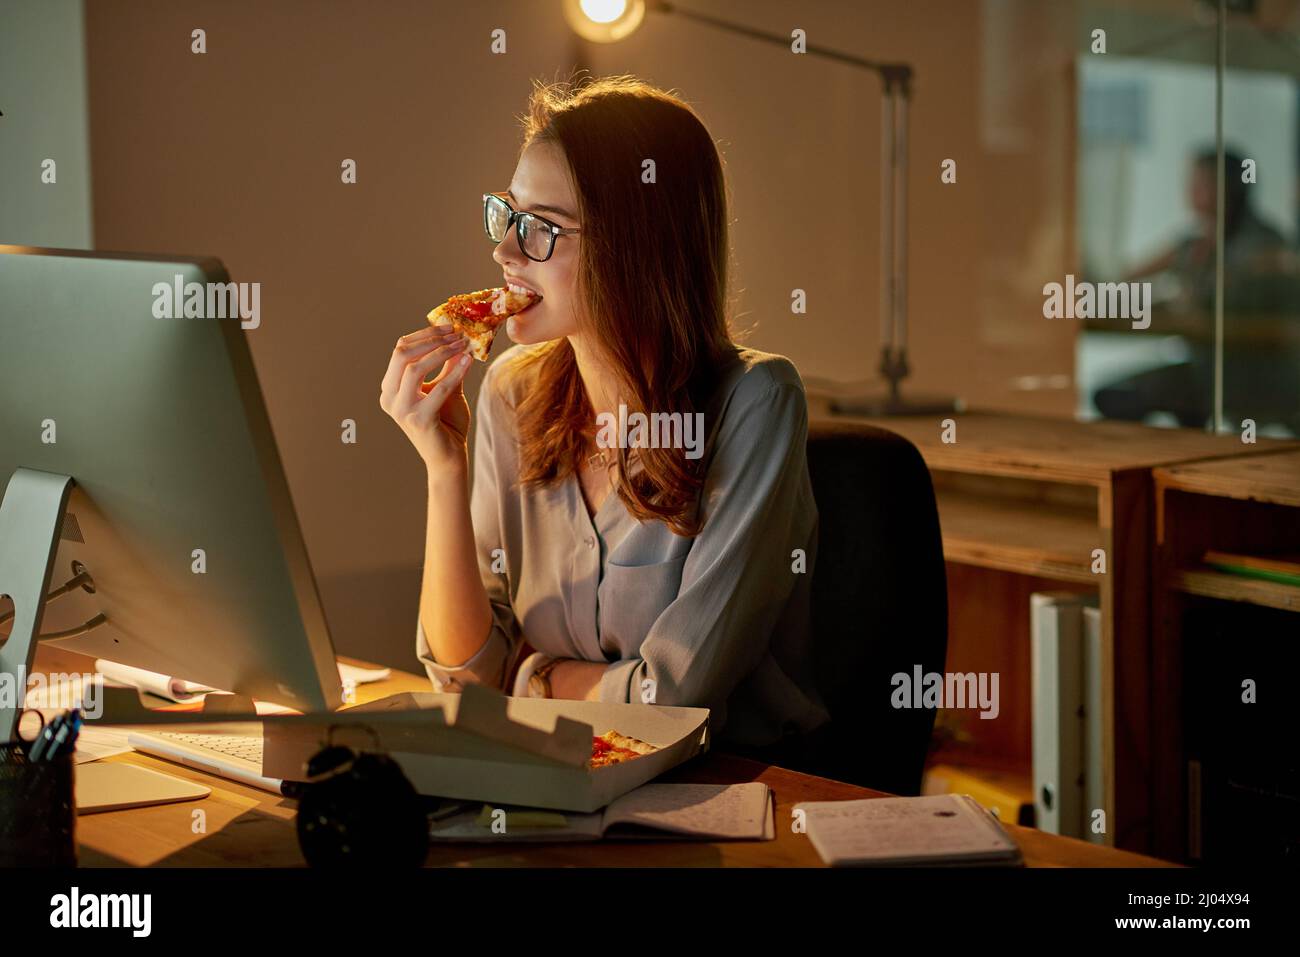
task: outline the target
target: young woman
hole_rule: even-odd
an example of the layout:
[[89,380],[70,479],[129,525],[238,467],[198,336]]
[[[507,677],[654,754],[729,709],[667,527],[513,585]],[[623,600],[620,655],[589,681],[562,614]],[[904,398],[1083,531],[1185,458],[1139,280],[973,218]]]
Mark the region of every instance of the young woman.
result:
[[[678,99],[628,76],[534,90],[519,160],[508,190],[485,196],[484,222],[505,284],[528,288],[543,298],[505,324],[513,345],[489,367],[479,392],[472,490],[466,453],[470,413],[461,385],[470,362],[463,339],[448,327],[420,329],[399,340],[382,383],[381,405],[412,441],[427,466],[429,505],[416,650],[436,690],[456,692],[474,681],[519,694],[711,708],[713,734],[739,749],[770,746],[825,726],[829,716],[812,683],[808,587],[816,553],[817,519],[806,464],[807,411],[801,380],[788,359],[735,346],[728,332],[726,268],[728,248],[725,182],[714,142],[694,112]],[[680,424],[653,448],[645,429],[617,443],[620,408]],[[525,642],[535,650],[506,688]]]

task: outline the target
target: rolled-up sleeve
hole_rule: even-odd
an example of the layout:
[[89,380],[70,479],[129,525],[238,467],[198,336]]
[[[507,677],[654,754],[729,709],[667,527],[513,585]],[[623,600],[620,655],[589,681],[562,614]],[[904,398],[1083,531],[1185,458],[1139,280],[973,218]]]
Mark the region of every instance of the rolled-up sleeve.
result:
[[[417,613],[416,652],[436,692],[460,693],[466,684],[480,683],[494,687],[508,694],[505,683],[514,659],[522,644],[521,630],[511,604],[509,577],[510,562],[506,560],[505,503],[499,495],[495,443],[505,440],[498,430],[501,412],[498,406],[500,399],[493,382],[494,364],[485,376],[475,406],[476,425],[474,474],[470,505],[479,568],[492,613],[492,621],[482,647],[468,660],[457,666],[442,665],[434,659]],[[494,570],[494,564],[505,570],[500,572]]]
[[721,716],[735,687],[757,667],[770,646],[772,635],[800,575],[792,566],[792,550],[806,544],[817,520],[806,464],[807,408],[802,386],[791,366],[788,376],[748,376],[733,396],[711,458],[700,500],[704,524],[687,554],[677,597],[656,618],[641,644],[639,656],[610,663],[599,681],[599,698],[606,702],[641,702],[652,687],[654,704],[707,707]]
[[417,622],[417,656],[424,667],[436,693],[461,693],[465,684],[479,683],[495,687],[504,691],[506,666],[511,656],[511,649],[505,630],[497,619],[494,611],[494,620],[483,646],[466,662],[458,666],[445,666],[433,660],[421,622]]

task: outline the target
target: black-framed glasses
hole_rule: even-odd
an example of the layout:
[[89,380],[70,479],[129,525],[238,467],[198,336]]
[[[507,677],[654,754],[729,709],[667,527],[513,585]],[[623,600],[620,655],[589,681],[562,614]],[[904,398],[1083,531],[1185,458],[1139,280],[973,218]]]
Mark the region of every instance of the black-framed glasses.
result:
[[531,260],[544,262],[552,256],[556,236],[575,234],[581,232],[579,227],[562,227],[536,214],[515,211],[504,198],[496,194],[488,193],[483,195],[484,209],[484,228],[489,239],[495,244],[501,244],[513,223],[516,228],[516,238],[521,252]]

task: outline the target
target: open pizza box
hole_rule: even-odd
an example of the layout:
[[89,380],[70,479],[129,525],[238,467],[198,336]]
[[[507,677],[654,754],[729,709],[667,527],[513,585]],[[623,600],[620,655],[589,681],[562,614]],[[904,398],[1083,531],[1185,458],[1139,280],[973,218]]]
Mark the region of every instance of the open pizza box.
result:
[[[432,796],[589,813],[709,748],[707,709],[636,704],[508,697],[481,685],[467,685],[463,694],[401,693],[336,713],[264,717],[263,775],[288,780],[302,780],[307,762],[328,742],[387,754],[396,761],[419,793]],[[622,763],[589,769],[593,736],[612,729],[657,746],[659,750]]]

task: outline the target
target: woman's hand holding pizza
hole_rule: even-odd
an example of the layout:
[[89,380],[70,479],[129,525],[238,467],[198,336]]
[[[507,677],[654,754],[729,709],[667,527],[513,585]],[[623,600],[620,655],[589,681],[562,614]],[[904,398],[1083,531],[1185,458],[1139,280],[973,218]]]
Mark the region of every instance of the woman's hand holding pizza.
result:
[[[463,379],[471,361],[465,337],[448,326],[425,327],[398,340],[381,384],[380,406],[401,428],[423,459],[431,479],[467,472],[467,439],[471,413],[462,388]],[[436,370],[438,375],[430,382],[424,380]]]

